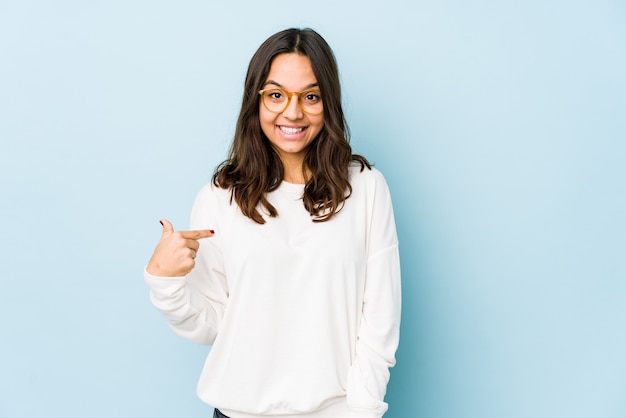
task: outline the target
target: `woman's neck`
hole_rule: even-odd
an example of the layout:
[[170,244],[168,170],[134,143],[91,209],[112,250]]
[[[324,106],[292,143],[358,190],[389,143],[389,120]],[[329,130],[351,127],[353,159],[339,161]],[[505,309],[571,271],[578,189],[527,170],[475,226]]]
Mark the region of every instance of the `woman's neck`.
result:
[[308,169],[304,169],[303,165],[304,163],[303,159],[295,160],[288,160],[284,159],[282,160],[284,172],[283,176],[283,180],[289,183],[300,184],[305,184],[309,177],[310,177],[310,173]]
[[298,170],[291,172],[285,170],[283,178],[283,180],[289,183],[300,184],[305,184],[307,181],[308,177],[309,176],[304,174],[301,167],[300,170]]

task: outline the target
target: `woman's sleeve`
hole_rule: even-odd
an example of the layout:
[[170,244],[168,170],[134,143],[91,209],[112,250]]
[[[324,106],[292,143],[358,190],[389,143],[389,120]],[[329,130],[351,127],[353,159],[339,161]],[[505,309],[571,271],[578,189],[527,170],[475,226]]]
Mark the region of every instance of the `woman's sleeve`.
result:
[[351,411],[351,418],[379,418],[388,410],[384,398],[390,375],[389,368],[395,366],[395,353],[398,347],[401,309],[401,288],[398,244],[392,205],[388,188],[382,175],[375,170],[375,187],[367,192],[373,193],[372,204],[368,207],[370,223],[369,227],[367,268],[363,303],[356,347],[356,354],[348,375],[347,401]]
[[226,279],[224,272],[223,259],[218,243],[218,229],[215,223],[215,212],[212,207],[211,200],[211,186],[207,185],[199,193],[194,204],[191,216],[190,229],[212,229],[216,230],[216,236],[199,240],[200,246],[197,254],[195,268],[185,277],[159,277],[153,276],[144,271],[144,277],[150,289],[150,298],[152,303],[161,313],[175,333],[198,344],[212,345],[216,338],[224,312],[228,297],[228,291]]

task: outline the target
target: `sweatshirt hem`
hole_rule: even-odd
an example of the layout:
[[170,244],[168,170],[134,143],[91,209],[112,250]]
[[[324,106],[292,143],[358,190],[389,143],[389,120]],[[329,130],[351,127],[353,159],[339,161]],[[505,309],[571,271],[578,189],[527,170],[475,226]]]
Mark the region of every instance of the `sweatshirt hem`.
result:
[[245,412],[230,410],[225,408],[217,407],[221,412],[231,418],[266,418],[270,416],[284,418],[329,418],[348,417],[351,413],[347,405],[346,398],[341,396],[340,398],[332,400],[325,404],[319,409],[314,411],[298,413],[294,413],[293,411],[274,411],[264,414],[245,413]]

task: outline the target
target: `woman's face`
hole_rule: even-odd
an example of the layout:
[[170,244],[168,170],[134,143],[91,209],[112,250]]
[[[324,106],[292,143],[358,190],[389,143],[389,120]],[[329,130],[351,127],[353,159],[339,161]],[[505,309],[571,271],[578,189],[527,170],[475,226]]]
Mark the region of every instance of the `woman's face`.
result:
[[[280,114],[268,110],[261,99],[259,111],[261,128],[284,163],[288,162],[302,164],[308,146],[316,137],[322,129],[324,124],[324,117],[323,112],[313,115],[304,112],[298,102],[298,95],[292,95],[288,105]],[[263,89],[272,89],[279,88],[289,92],[316,91],[319,95],[319,88],[308,57],[295,53],[284,53],[276,56],[273,61]],[[314,96],[306,96],[304,100]]]

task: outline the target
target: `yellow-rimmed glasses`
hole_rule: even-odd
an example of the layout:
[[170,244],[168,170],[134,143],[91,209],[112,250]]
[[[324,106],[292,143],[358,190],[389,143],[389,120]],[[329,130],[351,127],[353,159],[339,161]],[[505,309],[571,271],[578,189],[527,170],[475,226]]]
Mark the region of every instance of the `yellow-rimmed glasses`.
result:
[[267,110],[274,113],[281,113],[287,109],[293,96],[297,96],[300,109],[305,113],[311,115],[317,115],[323,112],[323,105],[320,91],[313,89],[307,90],[300,92],[292,92],[279,88],[271,88],[258,91],[262,98],[262,101]]

